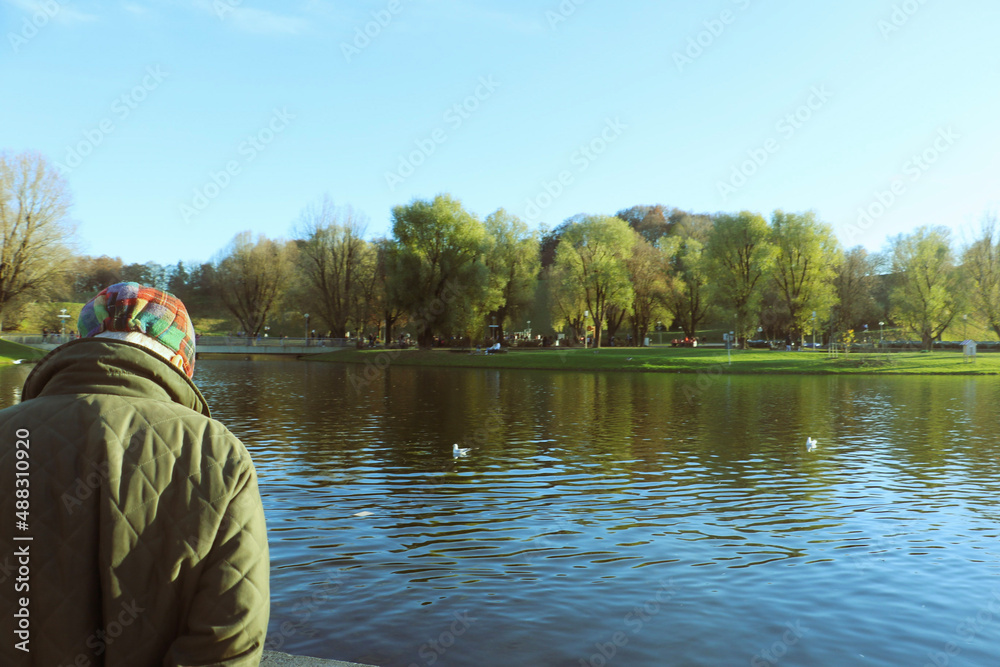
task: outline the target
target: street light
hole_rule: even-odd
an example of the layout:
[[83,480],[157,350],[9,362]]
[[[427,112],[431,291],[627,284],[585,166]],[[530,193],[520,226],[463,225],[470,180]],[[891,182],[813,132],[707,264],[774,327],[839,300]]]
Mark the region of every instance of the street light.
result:
[[71,316],[67,314],[67,309],[63,307],[60,311],[61,314],[57,316],[61,322],[61,336],[65,336],[65,323],[66,319],[70,318]]
[[304,314],[305,320],[305,342],[306,346],[309,346],[309,317],[311,316],[307,313]]
[[882,328],[884,324],[884,321],[879,321],[880,331],[880,349],[883,345],[883,330]]

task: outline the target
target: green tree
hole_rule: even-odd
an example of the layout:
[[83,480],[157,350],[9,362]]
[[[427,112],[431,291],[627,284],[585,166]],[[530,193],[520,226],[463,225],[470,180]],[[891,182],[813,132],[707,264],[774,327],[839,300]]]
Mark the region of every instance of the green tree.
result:
[[737,214],[720,214],[715,217],[714,224],[706,249],[706,255],[714,300],[728,308],[735,319],[735,332],[745,348],[748,336],[753,331],[765,281],[773,261],[773,249],[769,242],[770,232],[767,222],[759,214],[743,211]]
[[881,279],[879,274],[881,260],[879,256],[870,254],[861,246],[856,246],[845,253],[842,262],[838,265],[833,284],[836,293],[837,305],[835,326],[839,329],[861,329],[866,324],[872,324],[886,319],[887,314],[881,311],[874,297],[874,291]]
[[405,316],[405,310],[402,306],[401,300],[394,292],[394,282],[391,278],[390,271],[398,251],[398,245],[394,240],[385,238],[378,238],[371,243],[375,254],[373,272],[370,286],[366,292],[372,306],[373,317],[380,317],[381,321],[385,327],[384,335],[386,344],[392,343],[394,339],[394,328]]
[[892,270],[898,274],[899,282],[891,294],[892,312],[896,321],[918,335],[925,349],[930,350],[935,339],[939,338],[963,305],[963,294],[960,271],[956,264],[947,228],[923,226],[910,234],[897,236],[891,242]]
[[539,241],[537,235],[531,232],[523,221],[503,209],[499,209],[485,219],[485,227],[488,234],[488,249],[485,255],[485,261],[489,274],[490,301],[497,305],[487,315],[488,322],[498,324],[496,336],[502,338],[509,321],[524,312],[532,303],[537,284],[540,265]]
[[841,250],[830,226],[816,220],[814,213],[810,211],[803,214],[789,213],[777,209],[772,216],[770,241],[775,250],[771,275],[788,316],[789,335],[801,338],[806,331],[810,330],[813,310],[819,319],[825,319],[829,310],[836,300],[834,281],[837,267],[841,260]]
[[362,290],[365,278],[364,270],[371,272],[373,265],[368,261],[367,244],[363,237],[366,227],[365,219],[349,208],[338,208],[327,196],[320,203],[309,207],[302,212],[296,232],[299,255],[298,266],[307,288],[305,306],[316,312],[335,338],[344,338],[352,323],[356,329],[364,327],[364,321],[357,321],[357,317],[364,312]]
[[979,235],[963,253],[962,263],[968,275],[972,290],[971,296],[973,305],[982,313],[990,327],[1000,337],[1000,231],[997,227],[997,218],[994,213],[984,218]]
[[583,303],[595,321],[595,345],[600,348],[601,338],[601,327],[607,317],[612,306],[628,308],[634,296],[628,269],[627,260],[635,244],[636,234],[627,223],[616,217],[602,216],[589,216],[565,230],[556,251],[555,265],[560,268],[565,280],[574,281],[580,285]]
[[641,236],[637,236],[631,255],[625,260],[628,269],[633,290],[633,298],[629,315],[632,327],[632,336],[633,344],[640,345],[648,332],[652,324],[663,310],[669,294],[668,255],[661,247],[650,243]]
[[708,286],[710,281],[708,261],[704,251],[704,245],[697,236],[681,233],[661,240],[661,244],[668,257],[668,271],[671,277],[670,288],[666,295],[665,304],[668,311],[687,336],[694,338],[701,322],[709,315],[710,303]]
[[239,322],[247,336],[254,337],[260,333],[270,313],[281,295],[291,271],[293,246],[269,239],[260,234],[255,242],[249,230],[237,235],[218,256],[212,277],[215,289],[225,305]]
[[148,262],[144,263],[134,263],[123,266],[121,270],[121,280],[127,282],[136,282],[148,286],[163,290],[168,289],[169,274],[167,269],[161,265],[155,262]]
[[392,215],[392,229],[395,242],[388,270],[391,282],[390,291],[398,304],[408,312],[412,323],[416,326],[418,343],[423,347],[431,346],[436,332],[446,332],[465,324],[462,317],[476,309],[485,310],[495,306],[486,302],[489,274],[482,257],[488,246],[488,235],[482,222],[464,210],[460,202],[447,195],[438,195],[433,201],[415,200],[408,205],[394,207]]

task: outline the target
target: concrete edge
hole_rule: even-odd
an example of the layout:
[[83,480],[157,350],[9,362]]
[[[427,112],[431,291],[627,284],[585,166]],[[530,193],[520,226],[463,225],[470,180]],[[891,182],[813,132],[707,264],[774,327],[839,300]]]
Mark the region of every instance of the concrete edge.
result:
[[262,659],[260,663],[261,667],[375,667],[370,665],[364,665],[356,663],[302,656],[291,655],[273,651],[264,651]]

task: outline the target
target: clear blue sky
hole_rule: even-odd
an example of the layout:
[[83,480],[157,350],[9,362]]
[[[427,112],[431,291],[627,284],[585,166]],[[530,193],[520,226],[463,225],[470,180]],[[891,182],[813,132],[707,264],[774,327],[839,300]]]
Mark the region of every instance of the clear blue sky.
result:
[[698,212],[812,210],[833,226],[844,245],[881,249],[887,238],[927,223],[950,226],[957,244],[971,235],[985,212],[1000,209],[1000,4],[992,0],[846,0],[836,3],[748,0],[674,2],[385,0],[367,1],[158,0],[121,2],[1,0],[0,150],[36,150],[62,167],[74,199],[82,252],[118,256],[127,262],[206,261],[243,229],[288,239],[301,210],[325,195],[368,216],[370,237],[390,233],[391,207],[447,191],[482,218],[501,206],[535,225],[554,226],[575,213],[608,214],[633,205],[660,203]]

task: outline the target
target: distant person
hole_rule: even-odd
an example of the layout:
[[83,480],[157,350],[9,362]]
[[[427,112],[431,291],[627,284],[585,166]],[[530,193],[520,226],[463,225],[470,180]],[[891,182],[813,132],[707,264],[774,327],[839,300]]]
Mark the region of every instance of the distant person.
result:
[[786,334],[785,344],[786,346],[786,351],[792,351],[793,340],[790,334]]
[[263,509],[254,466],[244,445],[220,423],[211,418],[206,401],[191,379],[195,363],[194,332],[184,305],[170,294],[129,281],[107,287],[84,307],[78,320],[82,338],[64,344],[44,357],[26,379],[20,404],[0,411],[0,504],[5,531],[0,562],[28,570],[23,587],[9,573],[0,589],[0,666],[48,665],[121,667],[202,665],[256,667],[261,659],[269,613],[269,561]]

